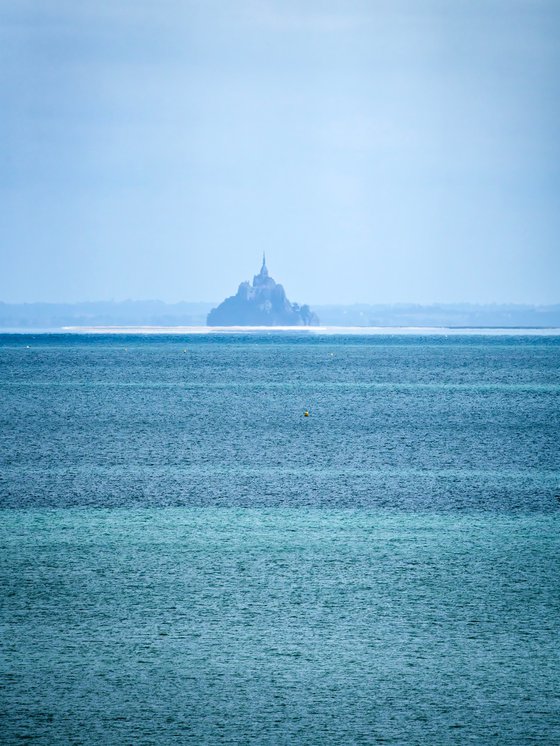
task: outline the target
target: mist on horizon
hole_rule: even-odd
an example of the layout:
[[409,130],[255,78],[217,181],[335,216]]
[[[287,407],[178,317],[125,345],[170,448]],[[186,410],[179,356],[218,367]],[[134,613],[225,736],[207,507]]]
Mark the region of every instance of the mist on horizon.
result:
[[284,2],[277,0],[127,2],[54,0],[47,5],[30,0],[9,0],[0,6],[1,70],[0,168],[2,253],[1,302],[151,299],[219,302],[258,271],[264,249],[271,275],[284,286],[290,300],[312,305],[366,303],[558,303],[560,197],[558,122],[560,110],[560,5],[550,0],[501,0],[443,3],[439,0]]

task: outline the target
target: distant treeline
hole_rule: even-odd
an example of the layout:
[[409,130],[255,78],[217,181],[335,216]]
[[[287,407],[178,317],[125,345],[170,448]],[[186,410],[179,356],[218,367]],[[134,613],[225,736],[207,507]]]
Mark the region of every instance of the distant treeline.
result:
[[206,317],[214,304],[210,303],[183,303],[168,304],[161,301],[124,301],[120,302],[82,302],[73,304],[41,303],[8,304],[0,302],[0,327],[5,329],[10,328],[32,328],[55,329],[67,326],[172,325],[180,325],[191,326],[206,325]]
[[360,326],[398,326],[473,327],[560,327],[560,305],[535,306],[531,305],[497,304],[480,305],[474,304],[440,304],[426,305],[404,304],[382,305],[355,304],[347,306],[329,305],[314,307],[323,325]]
[[[321,305],[312,307],[324,326],[435,326],[464,327],[560,327],[560,304],[543,306],[497,304],[493,305],[455,304],[416,305],[412,304],[377,305],[356,304],[352,305]],[[132,325],[179,326],[205,326],[207,313],[218,304],[200,302],[196,303],[185,302],[170,304],[159,301],[125,301],[121,302],[87,302],[71,304],[39,303],[9,304],[0,302],[0,329],[58,329],[65,326],[128,326]]]

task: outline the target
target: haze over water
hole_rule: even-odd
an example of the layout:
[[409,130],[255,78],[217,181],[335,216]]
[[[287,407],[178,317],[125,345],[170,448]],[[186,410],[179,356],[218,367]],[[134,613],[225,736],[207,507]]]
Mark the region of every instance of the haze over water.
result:
[[558,680],[560,432],[560,338],[536,336],[306,336],[297,334],[156,336],[6,335],[0,337],[1,563],[4,741],[48,743],[237,743],[554,744],[560,739]]

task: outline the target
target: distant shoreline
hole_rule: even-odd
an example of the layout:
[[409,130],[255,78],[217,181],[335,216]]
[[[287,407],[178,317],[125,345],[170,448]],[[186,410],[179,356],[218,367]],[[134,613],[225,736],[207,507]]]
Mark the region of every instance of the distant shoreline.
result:
[[166,326],[144,325],[118,326],[104,325],[102,326],[69,326],[45,329],[0,329],[0,333],[9,334],[55,334],[128,335],[214,335],[218,334],[235,335],[258,334],[300,334],[323,335],[352,335],[375,336],[393,335],[442,336],[489,336],[560,336],[560,327],[489,327],[401,326],[229,326],[222,327],[194,326]]
[[[547,329],[560,328],[560,303],[555,305],[537,306],[506,304],[435,304],[423,306],[412,304],[394,304],[314,305],[311,310],[318,315],[318,321],[307,320],[320,328],[399,329]],[[143,328],[171,329],[194,328],[207,330],[208,315],[214,306],[210,303],[196,303],[184,302],[171,304],[158,301],[86,302],[70,303],[35,303],[11,304],[0,301],[0,329],[11,332],[16,331],[42,332],[66,329],[85,331],[92,328],[131,329]],[[277,322],[282,326],[294,324],[294,320],[277,318]],[[272,319],[259,319],[252,325],[259,326]],[[245,322],[251,320],[247,317],[239,320]],[[215,326],[223,326],[220,320]]]

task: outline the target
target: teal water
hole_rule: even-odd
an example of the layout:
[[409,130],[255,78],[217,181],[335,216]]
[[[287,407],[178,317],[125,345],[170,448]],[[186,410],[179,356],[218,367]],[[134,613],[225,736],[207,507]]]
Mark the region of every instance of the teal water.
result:
[[555,744],[560,742],[559,636],[560,340],[539,338],[304,338],[289,336],[209,338],[147,338],[0,335],[0,505],[1,739],[3,743],[232,743]]

